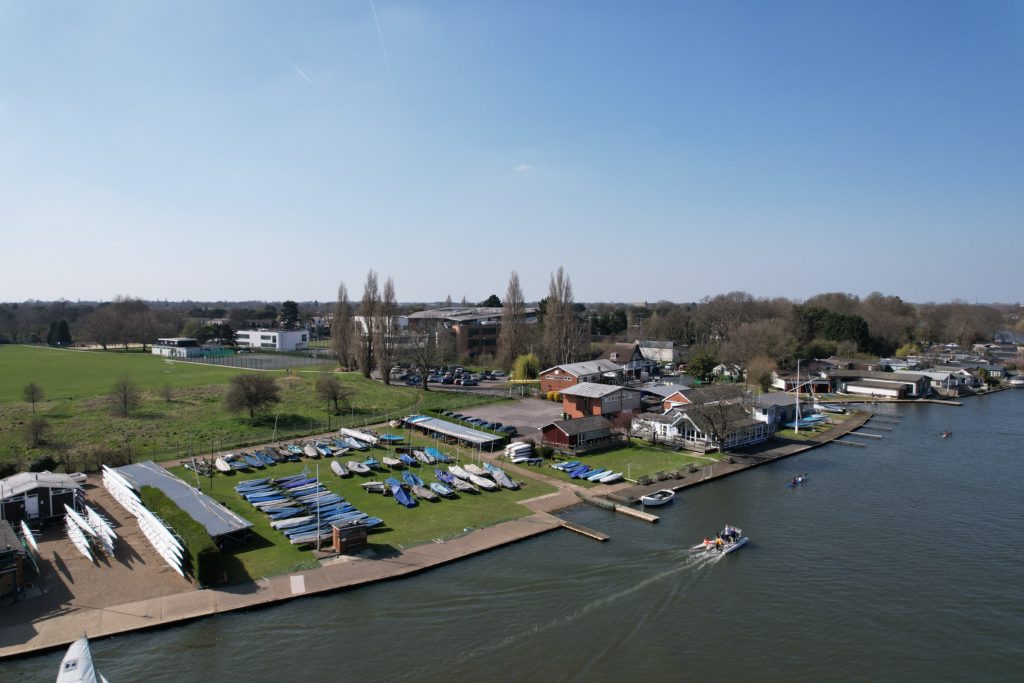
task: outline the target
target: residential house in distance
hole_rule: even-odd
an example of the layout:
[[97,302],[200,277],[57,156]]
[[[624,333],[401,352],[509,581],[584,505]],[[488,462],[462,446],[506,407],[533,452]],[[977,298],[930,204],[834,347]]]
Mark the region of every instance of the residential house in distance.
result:
[[623,385],[623,366],[608,360],[599,359],[597,360],[559,365],[543,370],[539,375],[541,392],[561,391],[582,382]]
[[679,365],[689,360],[689,348],[684,345],[678,345],[673,341],[639,340],[637,342],[644,357],[665,369],[675,370]]
[[799,375],[795,373],[781,373],[773,370],[771,386],[783,392],[795,392],[798,386],[801,393],[810,393],[814,394],[827,393],[832,390],[832,384],[827,377],[821,376],[813,372],[808,372],[801,369]]
[[661,412],[665,412],[677,407],[688,405],[693,402],[688,398],[688,394],[692,391],[692,387],[674,384],[661,384],[659,385],[646,385],[640,388],[642,392],[655,397],[659,400],[660,404]]
[[582,382],[561,391],[563,404],[563,412],[571,418],[578,418],[597,415],[609,416],[625,411],[638,411],[641,406],[641,390],[615,385]]
[[624,441],[624,436],[615,432],[612,424],[607,418],[600,416],[592,416],[570,420],[559,420],[540,427],[542,442],[564,452],[583,453],[621,445]]
[[[636,416],[633,421],[633,431],[644,439],[701,452],[716,449],[720,451],[754,445],[767,441],[773,431],[767,423],[754,418],[746,407],[735,403],[723,404],[711,412],[694,406],[675,408],[662,415],[645,414]],[[724,438],[716,439],[714,421],[718,421],[719,430],[725,429]]]
[[658,364],[644,357],[640,349],[639,342],[631,343],[617,343],[610,345],[598,358],[620,364],[623,368],[623,374],[625,378],[634,379],[640,379],[655,373],[659,368]]
[[236,345],[241,348],[259,349],[271,351],[289,351],[304,350],[308,348],[309,336],[309,331],[305,329],[294,330],[268,329],[262,329],[239,330],[236,334]]
[[[795,393],[771,392],[759,395],[754,398],[753,418],[768,425],[772,434],[777,431],[784,425],[796,421],[799,396]],[[804,401],[800,401],[800,415],[805,416],[812,411],[811,406]]]

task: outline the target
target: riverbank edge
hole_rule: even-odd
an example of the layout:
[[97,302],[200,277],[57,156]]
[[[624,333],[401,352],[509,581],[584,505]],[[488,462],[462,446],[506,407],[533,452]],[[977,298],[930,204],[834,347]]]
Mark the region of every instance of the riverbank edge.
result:
[[[382,581],[394,580],[522,541],[563,527],[561,520],[551,514],[584,503],[571,492],[580,488],[566,482],[554,482],[544,475],[503,463],[505,467],[556,484],[560,491],[520,502],[535,509],[534,515],[480,529],[442,543],[429,543],[411,548],[393,557],[377,558],[342,558],[318,568],[237,585],[183,593],[105,608],[84,608],[37,622],[41,627],[19,645],[0,647],[0,660],[31,656],[66,647],[83,635],[96,639],[140,631],[179,625],[214,615],[241,611],[280,603],[305,596],[340,591]],[[656,482],[642,489],[671,488],[676,491],[708,482],[825,445],[863,426],[874,414],[866,409],[854,419],[813,439],[800,443],[791,443],[757,454],[758,462],[718,462],[719,470],[697,480],[685,482]],[[604,495],[613,500],[642,487],[620,485],[587,490],[590,495]],[[0,627],[0,643],[16,641],[32,624]]]
[[[545,512],[538,512],[530,516],[488,527],[442,543],[430,543],[408,549],[394,556],[378,558],[343,558],[314,569],[222,588],[193,591],[106,608],[83,608],[33,624],[20,624],[0,628],[0,642],[24,641],[17,645],[0,647],[0,660],[31,656],[66,647],[84,635],[96,639],[145,630],[175,626],[209,616],[253,609],[311,595],[340,591],[373,583],[401,578],[528,539],[562,527],[559,519]],[[35,634],[26,638],[28,629],[33,629]]]

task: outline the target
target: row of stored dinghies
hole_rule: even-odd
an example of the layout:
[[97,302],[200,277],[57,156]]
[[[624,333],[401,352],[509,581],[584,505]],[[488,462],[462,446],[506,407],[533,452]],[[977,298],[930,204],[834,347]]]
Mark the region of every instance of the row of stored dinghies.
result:
[[567,473],[570,478],[585,480],[597,483],[607,484],[616,482],[622,480],[623,476],[623,472],[614,472],[611,468],[595,467],[575,460],[556,463],[551,465],[552,468]]
[[312,544],[331,539],[332,525],[337,523],[360,522],[371,528],[383,525],[383,520],[366,514],[339,495],[330,491],[315,477],[311,477],[305,473],[274,479],[253,479],[237,484],[235,491],[255,508],[266,514],[272,527],[282,532],[293,545]]
[[478,493],[482,490],[495,491],[502,489],[519,489],[520,483],[512,480],[502,468],[486,462],[481,466],[470,463],[463,465],[451,464],[445,469],[438,467],[434,469],[435,480],[428,482],[410,470],[403,472],[400,479],[391,476],[384,481],[369,481],[360,485],[369,492],[393,496],[397,503],[406,507],[415,507],[420,499],[433,503],[443,498],[454,499],[461,493]]

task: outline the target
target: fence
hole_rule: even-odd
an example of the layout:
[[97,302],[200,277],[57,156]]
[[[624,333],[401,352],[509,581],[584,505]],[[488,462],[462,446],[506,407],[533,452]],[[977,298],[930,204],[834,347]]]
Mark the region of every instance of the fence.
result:
[[290,352],[272,353],[262,352],[173,359],[178,361],[257,370],[279,370],[303,367],[324,365],[329,362],[326,357],[316,353],[295,354]]

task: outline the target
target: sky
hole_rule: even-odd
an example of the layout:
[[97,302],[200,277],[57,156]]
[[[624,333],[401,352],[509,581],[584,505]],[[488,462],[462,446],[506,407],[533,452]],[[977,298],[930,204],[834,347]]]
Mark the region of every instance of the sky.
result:
[[0,300],[108,300],[120,294],[160,300],[332,300],[341,281],[359,299],[368,269],[393,279],[399,301],[482,300],[493,293],[503,298],[511,271],[518,272],[527,301],[545,296],[552,271],[564,266],[578,301],[692,301],[730,291],[803,299],[822,292],[886,293],[911,301],[1022,301],[1024,292],[1024,2],[840,2],[523,2],[346,0],[327,2],[32,2],[0,0]]

